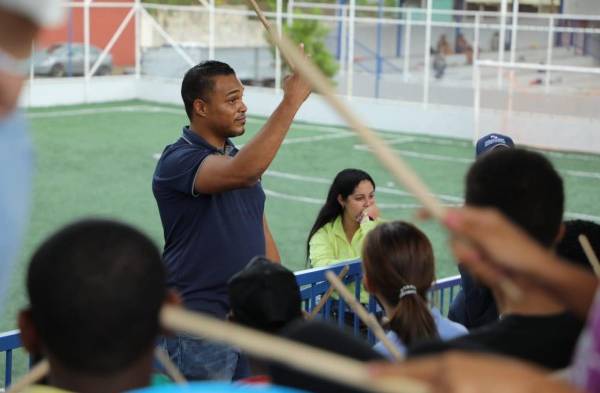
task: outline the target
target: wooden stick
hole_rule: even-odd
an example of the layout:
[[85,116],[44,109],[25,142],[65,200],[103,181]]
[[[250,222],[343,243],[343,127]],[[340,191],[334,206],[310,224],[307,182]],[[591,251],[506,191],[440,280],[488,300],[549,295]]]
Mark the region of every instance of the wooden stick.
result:
[[427,385],[419,381],[402,377],[372,380],[370,377],[365,363],[303,344],[261,332],[235,324],[222,321],[210,316],[188,311],[174,306],[164,306],[161,312],[161,320],[163,328],[187,333],[210,340],[223,343],[237,347],[247,353],[257,357],[283,364],[306,373],[345,385],[355,387],[373,392],[390,393],[428,393],[429,389]]
[[281,37],[275,32],[257,4],[255,0],[248,0],[258,17],[265,27],[272,41],[279,49],[288,64],[293,64],[295,69],[312,87],[316,91],[323,95],[323,97],[358,134],[361,138],[373,151],[382,164],[391,172],[393,176],[407,188],[435,218],[440,219],[444,217],[445,209],[439,201],[435,198],[416,174],[399,156],[395,155],[382,139],[366,126],[341,100],[336,94],[330,82],[318,68],[301,53],[283,31]]
[[[14,393],[19,392],[43,378],[49,373],[49,363],[45,358],[35,366],[21,379],[14,384],[11,385],[7,391],[7,393]],[[186,379],[164,351],[158,347],[155,350],[155,356],[165,369],[167,373],[172,380],[179,384],[183,384],[187,383]]]
[[187,381],[179,369],[173,362],[170,358],[168,354],[160,347],[156,347],[154,353],[155,357],[164,368],[167,374],[175,383],[180,384],[187,384]]
[[597,277],[600,277],[600,262],[587,237],[585,234],[581,234],[577,237],[580,243],[588,260],[592,267]]
[[397,361],[403,360],[403,356],[396,347],[389,339],[373,315],[368,313],[362,305],[350,292],[336,275],[332,271],[328,271],[324,274],[331,284],[350,307],[367,326],[372,330],[374,334],[392,355],[395,359]]
[[[384,141],[364,124],[342,101],[336,94],[330,82],[313,63],[300,52],[284,32],[279,36],[273,29],[255,0],[248,0],[255,12],[267,31],[272,41],[279,49],[285,59],[312,86],[313,90],[320,93],[324,98],[371,149],[382,165],[418,199],[432,216],[441,221],[445,215],[445,208],[437,198],[433,196],[426,186],[407,163],[399,156],[394,154]],[[498,283],[505,295],[515,301],[519,301],[522,297],[521,291],[508,277]]]
[[50,369],[49,365],[48,360],[44,359],[37,364],[26,374],[19,380],[15,383],[11,385],[5,393],[14,393],[22,391],[26,388],[40,380],[48,374]]
[[[315,317],[320,311],[324,306],[333,293],[335,288],[331,285],[322,297],[317,305],[313,310],[307,319],[310,320],[314,319]],[[349,269],[349,265],[345,265],[338,276],[340,280],[344,279]]]
[[[249,0],[250,3],[256,14],[258,18],[265,28],[270,37],[277,36],[277,34],[270,23],[266,18],[264,14],[258,5],[255,0]],[[273,41],[274,46],[278,46],[278,45],[277,41]],[[286,55],[284,54],[283,56],[286,61],[288,60]]]

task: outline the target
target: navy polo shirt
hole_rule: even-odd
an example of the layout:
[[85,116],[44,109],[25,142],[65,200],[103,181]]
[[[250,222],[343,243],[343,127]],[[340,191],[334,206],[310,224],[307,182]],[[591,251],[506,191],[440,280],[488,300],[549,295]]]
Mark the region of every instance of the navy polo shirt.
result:
[[250,187],[237,189],[216,194],[197,194],[194,190],[194,181],[200,165],[207,156],[214,154],[225,154],[233,156],[239,152],[228,139],[224,150],[220,150],[211,145],[198,135],[184,127],[182,136],[174,143],[165,148],[155,170],[152,186],[163,226],[165,242],[163,257],[167,270],[169,286],[177,290],[188,308],[224,318],[229,309],[227,282],[231,276],[241,270],[255,255],[265,255],[265,244],[263,220],[265,197],[260,182]]

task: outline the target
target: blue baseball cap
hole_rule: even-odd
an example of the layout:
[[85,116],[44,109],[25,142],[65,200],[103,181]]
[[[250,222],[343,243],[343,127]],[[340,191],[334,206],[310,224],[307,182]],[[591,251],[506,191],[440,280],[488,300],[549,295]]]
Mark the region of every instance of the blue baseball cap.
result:
[[476,148],[476,157],[478,157],[485,153],[493,150],[497,148],[514,148],[515,146],[513,140],[508,136],[500,134],[493,133],[484,136],[477,141]]

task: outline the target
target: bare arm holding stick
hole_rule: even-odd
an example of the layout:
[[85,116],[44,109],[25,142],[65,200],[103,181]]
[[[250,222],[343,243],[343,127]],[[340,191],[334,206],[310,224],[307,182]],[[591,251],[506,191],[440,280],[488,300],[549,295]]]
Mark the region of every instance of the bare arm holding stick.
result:
[[[382,139],[365,125],[341,100],[336,94],[330,82],[310,60],[297,50],[295,46],[284,33],[280,36],[275,32],[257,4],[255,0],[248,0],[260,20],[269,34],[272,42],[277,46],[288,63],[293,66],[295,72],[301,75],[312,87],[314,91],[319,92],[330,105],[356,132],[359,136],[372,150],[383,166],[417,198],[431,215],[440,221],[444,219],[446,210],[407,163],[394,153]],[[510,298],[517,299],[521,296],[518,287],[505,276],[501,276],[498,280],[502,289]]]
[[469,240],[477,247],[464,247],[461,241],[451,243],[454,254],[473,274],[489,285],[508,275],[519,279],[520,284],[533,285],[544,288],[548,293],[561,302],[582,319],[586,317],[591,306],[598,284],[598,279],[585,270],[563,261],[557,256],[534,241],[523,231],[510,222],[494,209],[464,208],[449,211],[445,221],[447,227],[458,236]]

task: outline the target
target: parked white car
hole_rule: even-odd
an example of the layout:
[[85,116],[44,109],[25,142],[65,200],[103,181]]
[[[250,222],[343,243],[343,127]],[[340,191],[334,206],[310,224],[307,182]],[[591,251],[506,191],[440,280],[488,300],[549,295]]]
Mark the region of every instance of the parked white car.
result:
[[[33,57],[35,75],[44,75],[56,77],[61,77],[71,75],[84,75],[84,44],[80,43],[59,43],[51,46],[41,51],[36,52]],[[94,75],[109,75],[112,71],[112,56],[107,53]],[[89,52],[89,63],[91,68],[100,56],[101,50],[96,47],[90,45]]]

